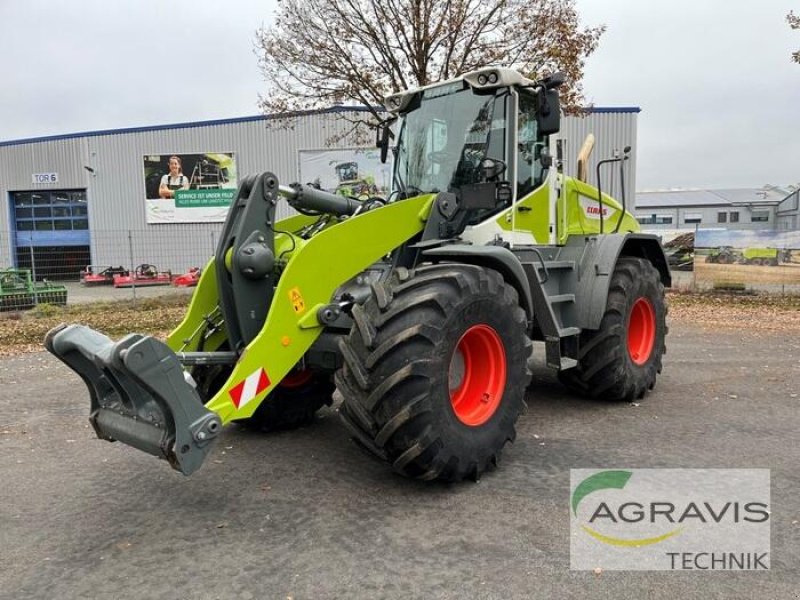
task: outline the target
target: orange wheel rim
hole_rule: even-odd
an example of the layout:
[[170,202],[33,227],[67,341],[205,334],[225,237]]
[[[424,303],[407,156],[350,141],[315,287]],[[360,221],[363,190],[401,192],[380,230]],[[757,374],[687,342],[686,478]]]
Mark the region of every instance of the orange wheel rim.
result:
[[656,332],[656,323],[655,312],[652,304],[646,297],[639,297],[632,306],[629,319],[627,342],[629,356],[633,363],[639,366],[644,365],[649,359],[655,346]]
[[451,358],[448,375],[450,400],[455,415],[463,423],[469,426],[481,425],[490,419],[499,407],[506,384],[507,372],[506,354],[502,340],[495,330],[487,325],[481,324],[470,327],[459,340]]

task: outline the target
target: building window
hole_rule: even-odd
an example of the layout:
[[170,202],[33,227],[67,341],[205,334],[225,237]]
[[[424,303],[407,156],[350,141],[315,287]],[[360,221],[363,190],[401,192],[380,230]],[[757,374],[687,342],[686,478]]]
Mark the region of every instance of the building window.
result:
[[733,223],[738,223],[739,221],[739,212],[737,211],[734,211],[730,212],[730,222]]
[[637,218],[638,222],[643,225],[650,225],[655,224],[655,219],[656,215],[649,215],[651,216],[639,217]]
[[697,224],[702,223],[702,213],[685,213],[684,218],[684,224]]
[[751,216],[751,222],[769,222],[769,212],[761,210],[762,211],[752,211]]
[[726,223],[727,221],[727,216],[728,216],[726,212],[718,212],[717,217],[717,222],[720,223]]
[[638,222],[643,225],[667,225],[673,223],[673,217],[670,215],[659,215],[653,214],[649,216],[637,217]]
[[19,192],[13,194],[14,212],[17,231],[45,231],[88,230],[86,191],[38,191],[36,192]]

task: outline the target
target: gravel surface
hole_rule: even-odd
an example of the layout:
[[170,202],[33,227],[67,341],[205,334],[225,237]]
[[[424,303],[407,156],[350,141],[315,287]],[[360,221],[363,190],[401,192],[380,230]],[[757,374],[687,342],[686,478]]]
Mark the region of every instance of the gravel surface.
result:
[[[0,599],[45,598],[182,598],[617,598],[797,598],[800,587],[800,512],[797,433],[800,428],[800,337],[796,331],[755,329],[748,320],[718,328],[701,319],[688,320],[676,304],[672,319],[664,372],[653,394],[638,404],[596,404],[567,395],[540,361],[529,394],[529,409],[519,421],[517,442],[506,450],[501,467],[478,482],[455,485],[428,484],[402,479],[352,445],[333,411],[324,412],[313,426],[293,432],[268,435],[248,433],[234,426],[227,428],[204,468],[188,479],[172,471],[166,464],[130,448],[97,440],[87,424],[88,396],[79,379],[46,353],[30,353],[0,360]],[[772,571],[747,573],[577,572],[569,571],[569,469],[581,467],[767,467],[772,473]]]
[[76,282],[67,282],[63,284],[67,287],[69,304],[80,304],[101,301],[127,300],[149,298],[170,295],[191,295],[194,288],[167,286],[142,286],[127,288],[115,288],[111,285],[86,286]]

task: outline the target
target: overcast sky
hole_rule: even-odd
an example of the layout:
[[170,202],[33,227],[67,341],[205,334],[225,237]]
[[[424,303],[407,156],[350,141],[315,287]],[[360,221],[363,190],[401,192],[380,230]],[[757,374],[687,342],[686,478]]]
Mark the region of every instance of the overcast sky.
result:
[[[599,106],[640,105],[637,182],[640,189],[676,187],[739,187],[800,182],[800,65],[790,63],[789,54],[800,47],[800,31],[790,31],[785,21],[786,12],[800,4],[779,0],[744,1],[702,0],[577,0],[584,23],[608,25],[597,52],[588,60],[584,88],[588,100]],[[275,0],[237,0],[225,3],[208,0],[141,0],[126,2],[103,0],[0,0],[0,141],[91,130],[256,115],[257,95],[263,85],[253,48],[254,32],[261,24],[273,22]]]

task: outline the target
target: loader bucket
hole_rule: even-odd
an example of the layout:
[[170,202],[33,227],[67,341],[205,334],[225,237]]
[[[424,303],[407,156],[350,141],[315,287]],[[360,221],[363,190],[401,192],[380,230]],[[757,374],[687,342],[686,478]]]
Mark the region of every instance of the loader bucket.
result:
[[188,476],[200,467],[222,426],[218,415],[206,409],[177,357],[169,347],[153,337],[131,334],[116,343],[104,335],[85,326],[62,324],[47,333],[45,347],[80,376],[89,389],[91,400],[90,421],[100,439],[118,441],[169,461],[172,467]]

